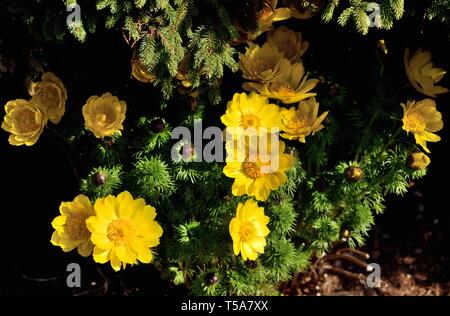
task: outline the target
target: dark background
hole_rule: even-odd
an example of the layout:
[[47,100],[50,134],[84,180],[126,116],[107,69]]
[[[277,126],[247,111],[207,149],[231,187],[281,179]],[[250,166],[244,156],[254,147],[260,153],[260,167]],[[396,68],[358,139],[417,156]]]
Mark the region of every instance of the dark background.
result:
[[[30,147],[14,147],[8,144],[8,134],[2,130],[0,134],[1,189],[0,202],[0,295],[70,295],[74,292],[65,286],[66,267],[69,262],[78,262],[82,267],[83,289],[87,289],[90,282],[101,282],[102,278],[91,261],[80,257],[75,252],[65,253],[50,244],[51,220],[58,215],[59,202],[72,200],[78,192],[79,179],[74,173],[72,161],[75,165],[77,175],[83,177],[89,171],[85,166],[90,160],[83,147],[73,153],[52,133],[45,131],[37,143]],[[33,52],[37,59],[45,61],[45,70],[53,71],[65,83],[69,96],[65,111],[72,113],[70,120],[83,124],[81,108],[88,96],[109,91],[128,101],[127,117],[133,117],[133,111],[156,112],[159,108],[157,91],[130,79],[130,64],[131,52],[118,32],[100,30],[83,45],[69,37],[65,43],[55,44],[36,43],[19,22],[2,22],[0,53],[14,57],[15,68],[13,73],[2,73],[0,79],[0,105],[17,98],[27,98],[26,79],[32,72],[29,62],[30,48],[41,47]],[[450,219],[448,203],[450,174],[449,169],[449,132],[446,125],[439,133],[443,141],[430,145],[432,162],[427,177],[418,182],[404,197],[389,197],[387,209],[383,215],[378,216],[366,248],[369,253],[377,252],[377,261],[383,265],[382,273],[390,274],[392,259],[399,254],[410,253],[418,257],[430,272],[428,281],[450,282],[448,267],[450,255],[449,238]],[[408,45],[412,50],[421,45],[433,52],[433,62],[441,68],[449,70],[448,57],[450,52],[447,29],[438,24],[420,22],[415,18],[406,17],[396,22],[392,31],[370,30],[367,36],[356,34],[352,27],[342,28],[336,24],[324,25],[317,19],[306,21],[291,20],[287,24],[297,30],[301,30],[311,46],[306,63],[320,74],[333,75],[335,81],[346,85],[352,93],[363,97],[372,88],[371,79],[378,63],[376,49],[378,40],[384,38],[389,51],[385,64],[385,72],[398,82],[407,83],[403,65],[403,48]],[[134,282],[145,284],[145,294],[174,294],[173,290],[161,282],[155,272],[151,270],[142,275],[137,271],[127,272],[125,277],[130,284]],[[234,92],[241,91],[239,76],[226,73],[221,91],[224,101],[208,114],[219,117]],[[450,101],[448,94],[437,98],[438,109],[443,113],[445,124],[448,120]],[[449,74],[439,85],[450,87]],[[123,282],[124,274],[118,274],[112,277]],[[110,268],[105,266],[102,272],[110,276]],[[58,128],[68,124],[65,117]],[[422,236],[428,232],[433,233],[429,239]],[[178,111],[174,108],[168,108],[167,113]]]

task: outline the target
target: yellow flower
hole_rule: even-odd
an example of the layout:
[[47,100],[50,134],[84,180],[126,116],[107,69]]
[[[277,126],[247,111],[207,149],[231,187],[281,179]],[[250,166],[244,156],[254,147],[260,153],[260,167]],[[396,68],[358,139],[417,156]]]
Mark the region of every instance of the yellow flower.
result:
[[61,80],[57,77],[51,72],[47,72],[43,74],[40,82],[33,83],[30,90],[30,94],[32,95],[32,102],[38,105],[41,109],[47,113],[48,118],[51,122],[56,124],[60,122],[61,119],[65,112],[65,105],[67,98],[67,92],[65,87]]
[[436,104],[434,100],[430,99],[425,99],[417,102],[413,101],[412,102],[408,101],[406,105],[402,103],[401,105],[404,109],[403,124],[403,129],[409,133],[410,131],[414,134],[417,145],[418,143],[428,154],[430,152],[426,144],[427,141],[434,142],[438,142],[441,138],[437,135],[432,133],[442,130],[443,126],[442,116],[440,112],[436,110]]
[[10,133],[9,142],[12,145],[25,145],[29,146],[34,145],[40,136],[47,122],[46,113],[41,110],[35,103],[22,99],[16,99],[18,100],[9,101],[5,106],[5,115],[4,120],[1,126],[4,130]]
[[94,209],[89,199],[84,195],[80,194],[71,202],[62,202],[59,209],[61,215],[57,216],[52,222],[52,225],[55,230],[51,238],[51,242],[53,245],[61,247],[64,252],[70,251],[76,248],[79,254],[85,257],[89,256],[92,253],[93,245],[90,239],[91,235],[86,226],[86,219],[94,215]]
[[261,47],[258,45],[250,42],[245,54],[239,53],[239,66],[244,78],[262,83],[266,83],[271,81],[278,77],[283,73],[287,71],[290,65],[289,61],[283,57],[283,53],[279,52],[277,48],[267,43],[266,43]]
[[266,245],[266,240],[265,238],[271,231],[266,227],[269,222],[269,217],[264,214],[264,207],[258,207],[257,202],[252,199],[248,199],[245,204],[239,203],[237,208],[236,217],[231,220],[229,226],[229,232],[233,241],[233,251],[236,256],[241,253],[243,260],[256,260],[258,256],[258,253],[264,253],[264,248]]
[[406,48],[404,54],[404,61],[407,77],[412,86],[419,92],[431,97],[436,97],[437,94],[447,93],[449,91],[446,87],[439,86],[434,85],[441,80],[446,73],[443,69],[434,67],[431,61],[431,53],[428,51],[422,51],[422,48],[417,49],[411,58],[409,48]]
[[[266,201],[271,191],[277,189],[287,181],[287,177],[285,174],[295,163],[295,157],[291,154],[285,154],[285,143],[279,140],[278,147],[274,150],[271,142],[267,141],[267,149],[261,150],[261,148],[250,148],[248,142],[245,143],[245,148],[243,153],[238,151],[242,150],[239,146],[230,149],[231,142],[227,143],[227,153],[226,164],[223,171],[226,176],[235,179],[232,188],[232,195],[239,196],[246,194],[253,196],[258,200]],[[250,154],[255,151],[254,155]],[[240,158],[241,154],[243,159]]]
[[305,136],[313,135],[324,127],[322,123],[328,114],[328,111],[324,112],[318,118],[319,103],[317,103],[315,97],[312,97],[299,103],[298,108],[293,107],[289,109],[284,109],[281,113],[281,129],[284,133],[281,134],[282,137],[292,140],[297,139],[301,142],[305,143]]
[[299,61],[302,56],[307,50],[309,47],[309,42],[305,41],[302,41],[302,34],[289,29],[285,26],[281,26],[271,31],[267,35],[267,43],[277,48],[279,52],[283,53],[284,57],[292,63]]
[[150,263],[153,259],[153,255],[150,248],[157,246],[160,242],[159,240],[162,235],[163,231],[160,225],[155,221],[156,213],[155,209],[151,206],[146,204],[143,198],[134,199],[129,192],[124,191],[116,197],[111,195],[97,200],[94,205],[95,215],[86,220],[87,229],[91,232],[91,240],[94,245],[93,257],[95,261],[102,264],[110,261],[112,268],[116,271],[126,267],[126,264],[135,264],[139,261],[143,263]]
[[123,128],[122,124],[125,118],[126,109],[127,107],[125,102],[120,100],[108,92],[99,97],[100,96],[91,96],[83,107],[82,111],[85,122],[85,127],[93,133],[98,138],[102,138],[106,136],[111,136],[116,133],[120,133]]
[[252,128],[259,134],[274,132],[270,129],[279,129],[280,123],[281,125],[279,107],[273,104],[269,104],[268,98],[255,93],[250,93],[248,96],[245,92],[240,94],[236,93],[233,98],[232,101],[228,102],[226,113],[221,117],[221,121],[228,127],[227,131],[234,135],[243,135],[240,133],[249,133],[253,131],[249,130],[245,131],[243,129]]
[[425,154],[421,152],[414,152],[409,155],[408,160],[408,164],[410,168],[414,170],[418,170],[425,169],[430,163],[430,158]]
[[148,72],[148,71],[142,64],[137,56],[132,57],[132,76],[139,81],[143,82],[144,83],[150,83],[156,80],[156,76]]
[[253,34],[252,38],[255,39],[258,35],[271,29],[273,22],[280,21],[288,19],[292,16],[290,9],[285,7],[280,8],[276,8],[277,6],[278,0],[265,0],[264,7],[260,12],[258,12],[256,16],[259,28],[259,33]]
[[277,99],[286,104],[296,103],[302,100],[316,95],[316,93],[309,92],[318,84],[319,80],[317,79],[307,79],[307,73],[306,76],[303,64],[299,62],[294,64],[286,71],[272,81],[266,84],[263,84],[247,82],[243,84],[243,88],[248,91],[256,91],[270,98]]

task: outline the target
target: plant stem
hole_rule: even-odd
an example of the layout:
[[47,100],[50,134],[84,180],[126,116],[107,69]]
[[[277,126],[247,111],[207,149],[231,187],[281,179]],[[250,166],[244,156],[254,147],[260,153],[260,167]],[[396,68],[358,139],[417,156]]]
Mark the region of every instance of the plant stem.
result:
[[75,152],[76,150],[73,144],[68,141],[64,136],[55,129],[51,128],[52,127],[47,127],[47,130],[51,132],[55,135],[66,144]]
[[387,150],[390,145],[395,141],[397,137],[402,131],[402,127],[399,127],[390,138],[389,141],[385,144],[380,152],[380,157],[382,153]]
[[374,112],[366,128],[362,139],[360,143],[356,152],[354,160],[357,161],[358,161],[361,154],[363,148],[363,144],[364,144],[368,135],[370,129],[378,115],[378,112]]
[[[72,144],[61,134],[56,130],[52,128],[48,127],[47,128],[47,129],[55,135],[65,144],[69,146],[73,153],[76,153],[76,150],[73,144]],[[79,175],[75,164],[73,160],[70,155],[70,153],[65,150],[63,146],[61,146],[64,151],[69,162],[72,168],[73,173],[76,179],[79,179]]]

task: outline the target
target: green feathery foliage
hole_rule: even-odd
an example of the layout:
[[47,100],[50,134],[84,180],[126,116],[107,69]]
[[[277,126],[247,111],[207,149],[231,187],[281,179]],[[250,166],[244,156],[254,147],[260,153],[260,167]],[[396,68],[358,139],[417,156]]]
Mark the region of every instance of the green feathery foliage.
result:
[[404,0],[383,0],[371,2],[360,0],[350,0],[346,1],[336,0],[329,0],[322,13],[322,17],[323,21],[328,23],[332,20],[333,16],[339,14],[336,12],[341,11],[337,18],[338,25],[345,26],[351,20],[359,33],[365,35],[369,32],[369,28],[374,27],[388,30],[392,28],[395,20],[399,20],[403,15],[404,11]]
[[86,177],[81,180],[80,187],[81,192],[94,199],[104,197],[110,194],[114,194],[118,188],[122,185],[122,175],[121,168],[120,164],[119,166],[114,166],[110,168],[103,167],[99,167],[93,168],[91,172]]

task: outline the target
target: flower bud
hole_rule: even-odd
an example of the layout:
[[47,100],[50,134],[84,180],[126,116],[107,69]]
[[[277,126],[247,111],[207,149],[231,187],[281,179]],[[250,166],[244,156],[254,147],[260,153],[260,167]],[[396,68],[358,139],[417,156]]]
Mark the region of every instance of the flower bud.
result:
[[415,170],[419,170],[424,169],[430,164],[430,158],[425,154],[421,152],[414,152],[409,155],[408,160],[408,165],[411,169]]
[[150,125],[151,131],[155,133],[159,133],[163,132],[165,128],[165,124],[163,120],[161,119],[156,119],[152,121]]
[[206,275],[206,280],[207,284],[212,285],[218,284],[219,280],[217,276],[214,272],[211,272]]
[[363,176],[363,172],[361,168],[357,166],[349,166],[345,171],[346,178],[350,181],[355,182],[359,181],[362,177]]
[[105,184],[107,179],[106,175],[102,174],[104,173],[96,172],[92,177],[93,182],[96,186],[100,186]]

